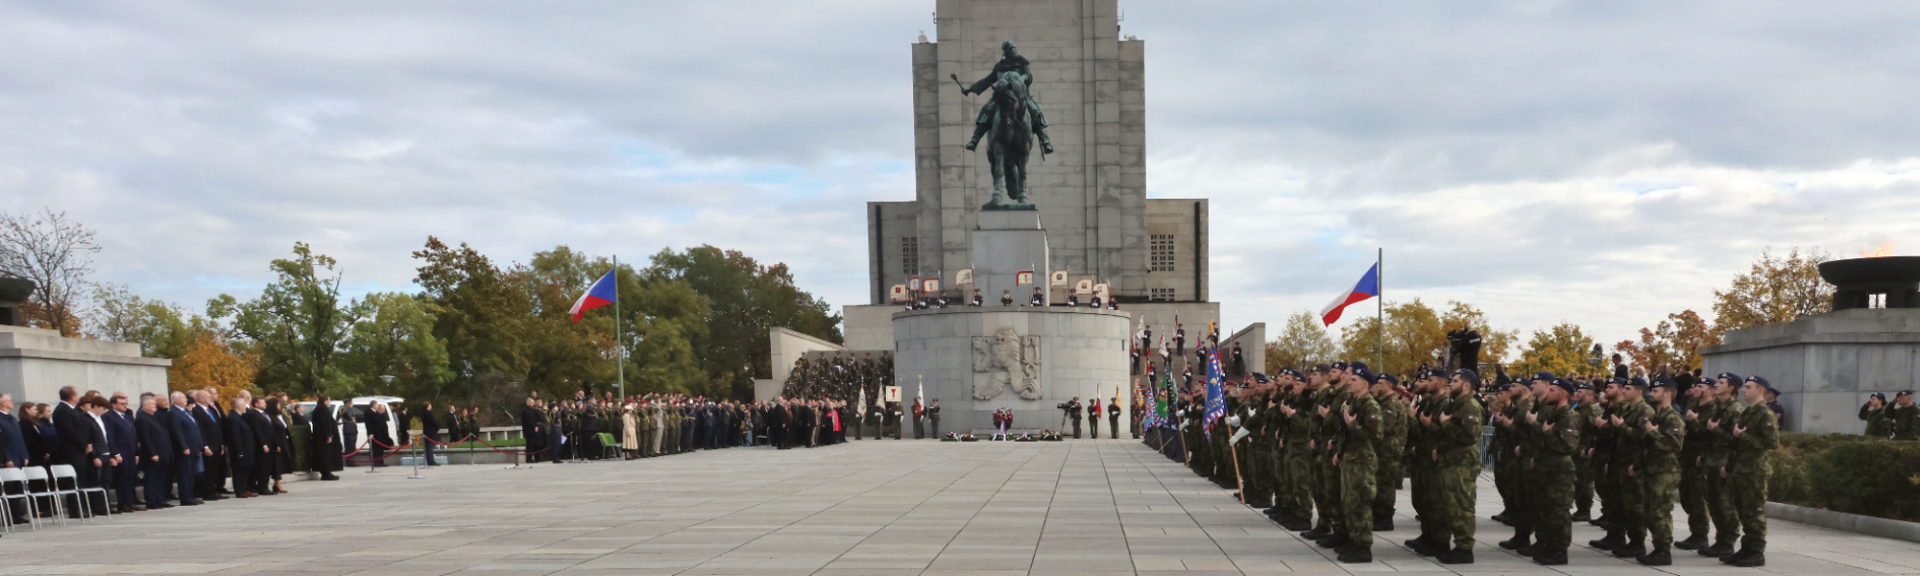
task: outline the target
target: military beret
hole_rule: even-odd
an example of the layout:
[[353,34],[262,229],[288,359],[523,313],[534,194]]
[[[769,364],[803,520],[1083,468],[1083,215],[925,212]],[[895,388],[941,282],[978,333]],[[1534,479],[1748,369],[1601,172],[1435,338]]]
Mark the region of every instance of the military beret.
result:
[[1395,375],[1389,374],[1384,374],[1376,378],[1376,382],[1380,380],[1385,380],[1395,387],[1399,386],[1399,380]]
[[1879,399],[1883,401],[1887,399],[1884,394],[1879,392],[1871,393],[1870,397]]
[[1300,380],[1304,380],[1308,377],[1299,370],[1292,368],[1288,368],[1281,371],[1284,373],[1291,376],[1296,379]]
[[1576,390],[1594,390],[1594,386],[1590,383],[1586,382],[1581,382],[1576,385]]
[[1447,378],[1449,375],[1447,371],[1443,369],[1430,369],[1423,371],[1420,375],[1420,379],[1433,378]]
[[1895,395],[1895,397],[1910,396],[1914,394],[1913,390],[1903,390]]
[[1345,370],[1350,366],[1345,362],[1334,362],[1331,366],[1331,370]]
[[1655,380],[1652,384],[1651,388],[1665,388],[1672,389],[1677,388],[1677,383],[1670,378],[1662,377]]
[[1250,388],[1250,384],[1244,381],[1242,381],[1235,386],[1236,388],[1245,389]]
[[1356,373],[1363,371],[1365,371],[1371,376],[1370,368],[1363,362],[1348,362],[1348,368]]
[[1366,368],[1364,364],[1354,363],[1352,370],[1353,375],[1369,382],[1374,381],[1373,374]]
[[1454,372],[1453,376],[1463,377],[1470,381],[1477,383],[1479,382],[1480,378],[1476,371],[1472,369],[1466,369],[1462,368]]
[[1265,384],[1270,382],[1270,378],[1263,373],[1256,372],[1251,374],[1255,382],[1261,384]]
[[1607,380],[1607,384],[1611,384],[1625,386],[1629,384],[1629,379],[1622,377],[1614,377]]
[[1769,381],[1761,376],[1749,376],[1744,379],[1745,382],[1755,383],[1764,389],[1770,389],[1772,388]]
[[1647,389],[1649,384],[1645,378],[1635,377],[1628,380],[1627,385],[1633,387],[1642,389],[1643,391]]
[[1717,375],[1715,379],[1726,379],[1732,382],[1743,382],[1744,380],[1740,375],[1729,372],[1722,372]]
[[1555,379],[1552,383],[1570,395],[1574,393],[1575,387],[1572,381],[1565,379]]
[[1332,365],[1321,363],[1323,364],[1316,364],[1312,369],[1314,372],[1321,373],[1327,372],[1333,369]]
[[1547,371],[1543,371],[1535,374],[1530,380],[1538,380],[1550,382],[1554,381],[1557,377],[1551,372]]

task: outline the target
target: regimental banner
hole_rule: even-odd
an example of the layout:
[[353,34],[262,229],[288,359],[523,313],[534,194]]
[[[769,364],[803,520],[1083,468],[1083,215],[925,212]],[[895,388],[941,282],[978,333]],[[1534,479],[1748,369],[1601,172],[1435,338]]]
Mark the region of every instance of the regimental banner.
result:
[[1068,279],[1069,277],[1067,270],[1055,270],[1050,275],[1050,286],[1057,286],[1061,287],[1069,285]]
[[908,300],[908,289],[906,284],[897,284],[891,286],[889,293],[890,297],[893,302],[902,302]]
[[896,385],[897,386],[884,386],[884,397],[883,402],[900,402],[901,398],[901,387]]
[[1097,283],[1099,284],[1094,284],[1092,290],[1095,295],[1098,296],[1104,300],[1110,300],[1110,286],[1106,283]]
[[1022,271],[1016,273],[1015,278],[1017,286],[1023,286],[1032,285],[1034,282],[1034,272],[1030,270]]
[[974,283],[974,270],[970,267],[956,271],[955,276],[955,285],[965,285]]
[[940,290],[940,279],[936,278],[930,278],[922,280],[922,291],[926,293],[938,293]]
[[1081,279],[1074,284],[1074,292],[1077,294],[1090,294],[1094,293],[1094,283],[1089,279]]
[[921,278],[917,276],[909,278],[906,284],[909,288],[909,290],[919,290],[921,286]]

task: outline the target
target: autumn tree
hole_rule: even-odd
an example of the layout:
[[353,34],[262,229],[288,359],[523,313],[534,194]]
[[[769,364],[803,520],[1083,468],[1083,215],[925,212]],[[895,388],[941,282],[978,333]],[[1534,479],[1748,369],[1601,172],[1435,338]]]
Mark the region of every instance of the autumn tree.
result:
[[237,397],[240,392],[252,389],[257,368],[255,356],[242,351],[238,351],[214,332],[202,331],[197,333],[168,370],[168,384],[171,391],[191,391],[212,387],[216,389],[220,400],[227,401]]
[[122,285],[103,283],[95,287],[92,299],[94,303],[87,322],[87,331],[90,335],[107,340],[140,344],[143,356],[158,358],[178,358],[193,344],[200,333],[212,331],[212,326],[205,317],[187,314],[181,307],[164,301],[143,299]]
[[81,337],[84,319],[83,301],[91,292],[92,256],[101,249],[95,242],[93,231],[78,223],[66,219],[65,214],[47,209],[39,214],[15,214],[0,212],[0,275],[29,279],[37,285],[29,301],[22,303],[18,311],[29,326],[58,330],[65,337]]
[[1265,370],[1267,374],[1277,374],[1282,369],[1290,367],[1303,370],[1314,364],[1334,361],[1337,349],[1336,345],[1316,314],[1306,311],[1289,314],[1282,331],[1277,338],[1267,344],[1266,363]]
[[1615,349],[1626,357],[1637,372],[1648,374],[1664,372],[1671,374],[1702,367],[1701,348],[1718,343],[1718,332],[1692,309],[1672,314],[1652,328],[1641,328],[1637,339],[1623,341],[1615,345]]
[[1457,301],[1449,301],[1447,312],[1443,314],[1440,320],[1440,328],[1443,334],[1449,334],[1459,330],[1471,329],[1481,336],[1481,363],[1501,363],[1505,361],[1518,335],[1516,330],[1497,330],[1490,325],[1484,312],[1469,304]]
[[1416,299],[1411,302],[1400,304],[1388,303],[1385,307],[1385,333],[1382,339],[1380,329],[1380,319],[1376,317],[1361,318],[1342,329],[1341,356],[1344,360],[1367,362],[1375,373],[1409,375],[1423,367],[1440,366],[1448,343],[1438,312]]
[[1714,333],[1716,337],[1726,331],[1771,324],[1786,323],[1805,316],[1831,311],[1834,288],[1820,277],[1817,266],[1830,258],[1825,251],[1814,249],[1803,252],[1796,246],[1784,257],[1777,257],[1768,250],[1763,251],[1759,259],[1752,264],[1748,272],[1736,275],[1728,289],[1714,291]]
[[1544,371],[1548,371],[1561,376],[1598,369],[1588,361],[1595,343],[1580,327],[1571,323],[1563,322],[1548,329],[1534,331],[1531,337],[1520,353],[1521,359],[1508,371],[1516,376]]

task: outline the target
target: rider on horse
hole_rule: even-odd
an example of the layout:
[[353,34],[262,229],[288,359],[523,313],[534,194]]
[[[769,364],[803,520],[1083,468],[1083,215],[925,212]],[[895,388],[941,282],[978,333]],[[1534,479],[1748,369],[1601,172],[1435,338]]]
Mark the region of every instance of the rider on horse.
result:
[[[1003,57],[994,67],[993,71],[984,78],[967,87],[963,87],[963,94],[981,94],[994,85],[1003,72],[1014,71],[1027,88],[1031,87],[1032,75],[1029,69],[1029,61],[1018,53],[1013,42],[1009,40],[1002,43]],[[976,127],[971,139],[964,147],[968,150],[975,150],[982,136],[988,132],[998,107],[993,99],[988,99],[981,109],[976,119]],[[1030,113],[1033,130],[1046,154],[1054,151],[1046,132],[1047,124],[1043,112],[1029,91],[1027,106]]]

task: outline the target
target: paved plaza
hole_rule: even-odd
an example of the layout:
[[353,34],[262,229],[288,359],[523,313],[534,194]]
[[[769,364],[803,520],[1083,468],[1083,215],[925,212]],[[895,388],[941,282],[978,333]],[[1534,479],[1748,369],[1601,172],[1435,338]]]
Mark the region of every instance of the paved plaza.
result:
[[[429,469],[424,480],[407,480],[407,469],[349,470],[341,482],[300,482],[287,495],[136,514],[0,538],[0,574],[482,574],[943,575],[1264,574],[1398,571],[1599,575],[1660,573],[1583,547],[1559,570],[1543,568],[1491,546],[1511,531],[1484,519],[1497,505],[1482,499],[1478,564],[1458,567],[1438,565],[1398,547],[1412,531],[1382,532],[1372,564],[1344,565],[1236,502],[1220,489],[1133,441],[1083,440],[1057,443],[942,443],[931,441],[868,441],[811,450],[732,449],[631,462],[549,465],[511,471],[496,465],[455,465]],[[1680,553],[1666,573],[1920,574],[1920,545],[1783,522],[1775,522],[1766,569],[1736,569],[1690,553]],[[1579,544],[1599,536],[1599,530],[1581,525],[1574,534]],[[1412,526],[1403,502],[1399,526]]]

